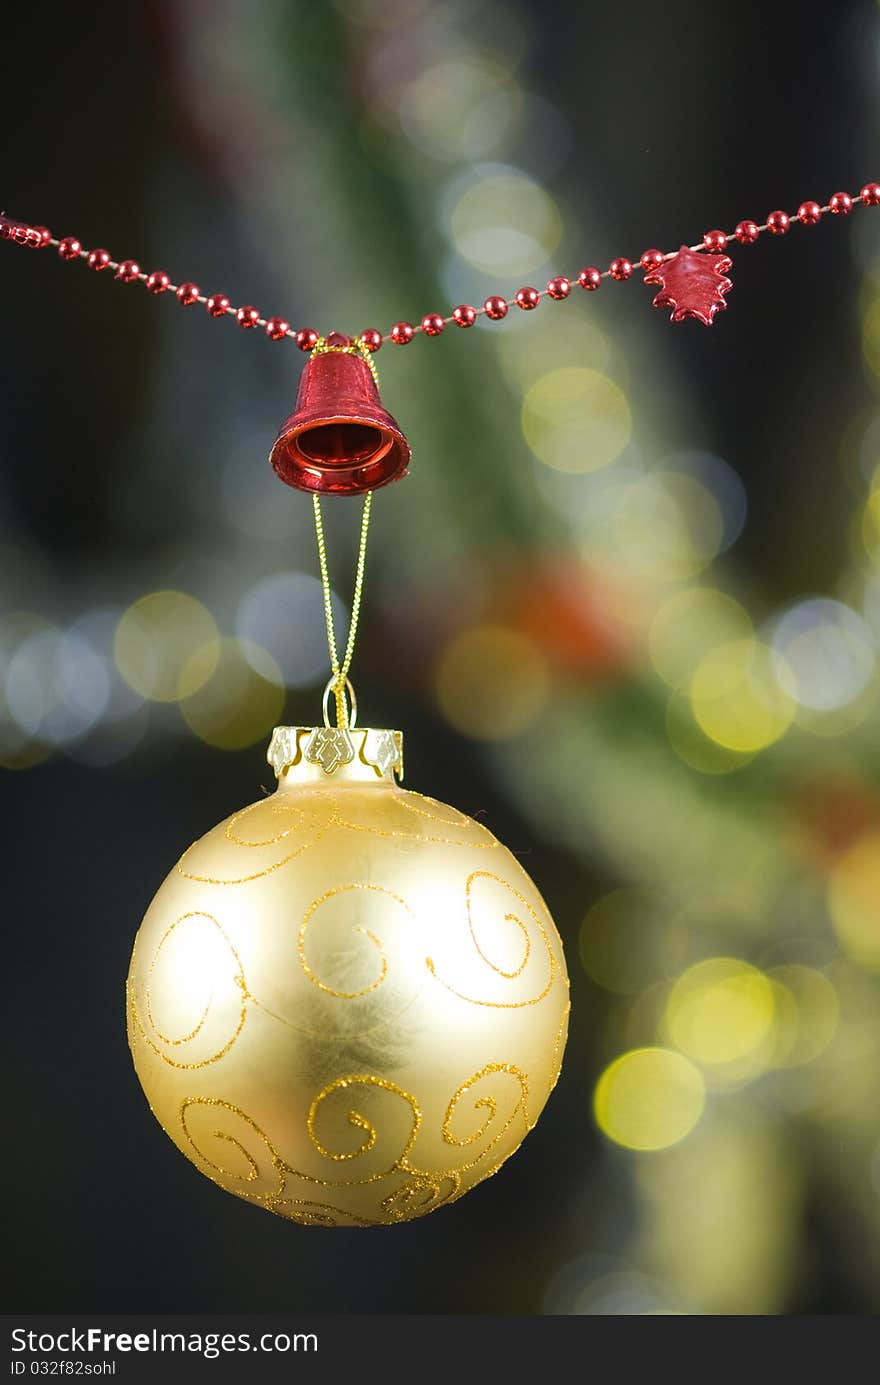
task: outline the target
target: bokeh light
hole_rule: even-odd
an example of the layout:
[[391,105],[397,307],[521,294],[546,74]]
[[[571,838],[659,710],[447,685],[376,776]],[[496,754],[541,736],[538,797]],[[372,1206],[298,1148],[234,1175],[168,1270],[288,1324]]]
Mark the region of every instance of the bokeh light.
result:
[[585,473],[599,470],[615,461],[629,442],[632,426],[629,404],[620,387],[600,371],[586,367],[564,366],[542,375],[526,392],[522,408],[522,427],[527,443],[538,458],[548,466],[566,473]]
[[562,220],[554,200],[542,186],[520,170],[502,165],[481,165],[466,179],[469,184],[456,200],[450,216],[451,236],[460,255],[483,273],[503,277],[526,274],[542,266],[556,251],[562,235]]
[[193,653],[182,671],[182,682],[195,690],[181,700],[181,712],[187,724],[198,737],[210,745],[225,750],[237,750],[253,744],[265,737],[280,720],[284,703],[283,680],[280,669],[268,653],[242,641],[226,638],[216,643],[212,641]]
[[813,1061],[829,1047],[837,1031],[840,1015],[840,1006],[837,992],[831,980],[816,968],[797,963],[792,963],[769,968],[767,976],[774,988],[776,1039],[772,1062],[774,1067],[797,1067]]
[[876,662],[875,641],[866,622],[842,602],[824,598],[815,598],[797,603],[775,621],[770,641],[775,657],[774,668],[780,685],[790,698],[815,711],[828,712],[846,706],[860,695],[873,675]]
[[710,489],[700,481],[682,472],[657,471],[646,475],[625,490],[616,518],[616,529],[619,548],[626,553],[630,569],[660,581],[679,581],[695,576],[704,570],[721,549],[724,535],[724,519],[720,506]]
[[709,737],[731,750],[748,753],[763,749],[783,736],[793,721],[797,703],[778,683],[778,660],[767,646],[755,640],[741,639],[723,643],[704,656],[694,673],[690,685],[690,696],[695,720]]
[[[193,694],[213,673],[220,653],[219,634],[213,617],[203,604],[184,592],[162,589],[142,597],[131,605],[121,616],[116,630],[114,650],[117,667],[124,680],[143,697],[155,702],[174,702]],[[192,657],[198,651],[198,660]]]
[[666,1149],[684,1139],[700,1121],[705,1105],[705,1085],[699,1070],[684,1055],[659,1047],[646,1047],[625,1053],[612,1062],[601,1075],[595,1091],[594,1112],[598,1126],[611,1140],[632,1150],[647,1151]]
[[859,964],[872,970],[880,970],[880,832],[869,832],[840,856],[832,870],[829,885],[829,909],[836,934],[845,951]]
[[480,625],[464,630],[449,643],[438,662],[435,677],[436,698],[443,714],[456,729],[471,737],[488,740],[504,740],[518,735],[538,717],[545,705],[549,693],[550,679],[546,661],[533,641],[513,630],[499,625]]
[[766,976],[754,966],[735,958],[719,957],[698,962],[686,970],[670,990],[665,1017],[665,1030],[671,1043],[726,1085],[737,1085],[767,1068],[771,1058],[775,1010],[773,986]]
[[[255,650],[259,673],[264,651],[268,652],[280,670],[286,685],[291,688],[308,687],[329,674],[327,641],[321,584],[317,577],[298,571],[284,571],[263,579],[246,592],[239,605],[236,621],[236,631],[244,651]],[[349,613],[334,593],[333,610],[337,633],[343,648]]]

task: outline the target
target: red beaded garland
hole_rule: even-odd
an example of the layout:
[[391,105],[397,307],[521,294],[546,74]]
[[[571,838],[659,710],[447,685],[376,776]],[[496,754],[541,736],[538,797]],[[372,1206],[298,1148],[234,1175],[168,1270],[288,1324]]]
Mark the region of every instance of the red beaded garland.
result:
[[540,300],[540,294],[534,287],[528,286],[523,286],[516,291],[515,300],[518,307],[524,310],[532,310],[539,306]]
[[360,335],[360,340],[366,349],[371,353],[377,352],[382,347],[382,334],[376,329],[372,328],[364,330]]
[[[275,316],[264,321],[255,307],[247,305],[234,309],[225,294],[215,294],[204,300],[197,285],[188,281],[175,289],[164,270],[143,274],[137,261],[129,259],[115,265],[108,251],[99,247],[86,253],[77,237],[67,236],[55,241],[49,228],[15,221],[0,213],[0,238],[32,249],[54,244],[62,260],[85,259],[90,269],[97,273],[113,267],[120,282],[142,281],[150,292],[157,295],[171,289],[184,307],[201,300],[212,317],[234,315],[239,325],[248,330],[262,324],[271,341],[292,336],[302,351],[311,352],[321,339],[318,333],[308,327],[294,333],[286,319]],[[793,218],[779,208],[769,213],[764,227],[747,218],[737,223],[732,236],[717,228],[706,232],[698,249],[721,255],[732,238],[742,245],[753,244],[764,229],[776,237],[786,234],[794,217],[806,226],[817,224],[826,210],[839,217],[849,215],[858,200],[866,206],[880,206],[880,182],[866,182],[856,197],[842,190],[833,194],[825,208],[812,199],[802,202]],[[408,322],[396,322],[387,337],[398,345],[408,344],[418,330],[431,337],[441,334],[448,320],[460,327],[471,327],[481,312],[492,320],[504,319],[513,304],[526,311],[535,309],[545,295],[559,301],[569,297],[573,281],[560,274],[547,280],[545,291],[526,285],[517,290],[511,301],[499,295],[490,295],[479,310],[465,303],[454,307],[448,319],[434,312],[425,315],[416,329]],[[621,282],[633,276],[633,265],[624,255],[615,258],[603,274],[593,265],[580,270],[577,281],[584,290],[595,291],[607,275]],[[638,264],[647,275],[675,257],[652,246],[641,254]],[[385,339],[377,329],[370,328],[355,339],[360,350],[372,352],[379,350]],[[327,339],[331,345],[336,334]]]
[[814,225],[820,221],[822,214],[822,210],[819,204],[813,200],[808,200],[801,203],[798,209],[797,216],[799,221],[805,225]]
[[571,284],[569,279],[563,276],[557,276],[552,278],[547,282],[546,289],[548,296],[555,300],[563,300],[569,296],[571,289]]
[[265,322],[265,333],[271,340],[276,341],[284,339],[288,334],[290,330],[290,324],[284,319],[274,315]]
[[414,330],[411,324],[407,322],[402,321],[395,323],[390,332],[390,337],[393,343],[399,345],[409,344],[413,340]]
[[734,233],[736,240],[742,245],[746,245],[754,243],[758,239],[759,231],[757,223],[750,219],[744,219],[737,223]]
[[492,295],[485,300],[483,307],[486,316],[493,320],[501,320],[508,314],[508,303],[504,298],[498,295]]

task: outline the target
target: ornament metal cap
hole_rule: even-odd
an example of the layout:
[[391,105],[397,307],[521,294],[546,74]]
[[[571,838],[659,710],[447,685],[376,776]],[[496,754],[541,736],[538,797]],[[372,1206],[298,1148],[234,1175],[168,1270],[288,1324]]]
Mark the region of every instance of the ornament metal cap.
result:
[[274,729],[267,753],[267,760],[275,772],[279,791],[322,782],[329,778],[340,784],[392,784],[403,779],[403,737],[400,731],[366,728],[324,726],[302,727],[280,726]]
[[335,333],[309,359],[304,368],[293,413],[283,422],[269,459],[280,479],[298,490],[321,494],[353,495],[373,490],[405,476],[412,452],[396,420],[383,408],[371,367],[347,337]]

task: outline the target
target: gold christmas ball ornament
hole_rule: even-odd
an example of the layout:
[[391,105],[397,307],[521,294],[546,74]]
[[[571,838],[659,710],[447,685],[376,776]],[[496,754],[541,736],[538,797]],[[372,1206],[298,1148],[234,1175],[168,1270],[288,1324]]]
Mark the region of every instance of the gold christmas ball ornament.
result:
[[128,1034],[135,1067],[154,1114],[176,1145],[200,1171],[229,1192],[303,1225],[371,1226],[413,1219],[451,1202],[496,1171],[533,1127],[558,1077],[567,1032],[568,982],[561,943],[539,891],[511,853],[481,824],[448,806],[401,788],[403,739],[398,732],[326,727],[277,727],[267,755],[279,780],[276,792],[228,818],[190,847],[159,889],[137,934],[127,985]]

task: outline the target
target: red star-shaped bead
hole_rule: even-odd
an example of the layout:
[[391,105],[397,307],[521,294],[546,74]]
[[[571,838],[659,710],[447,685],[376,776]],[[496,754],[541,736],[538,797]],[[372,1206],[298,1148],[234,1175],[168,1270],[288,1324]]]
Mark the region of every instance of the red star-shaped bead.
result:
[[732,281],[725,275],[733,263],[727,255],[694,251],[683,245],[678,253],[645,276],[645,284],[660,285],[661,290],[652,301],[656,308],[672,307],[671,320],[675,323],[691,317],[710,327],[716,312],[727,307],[724,296],[732,286]]

